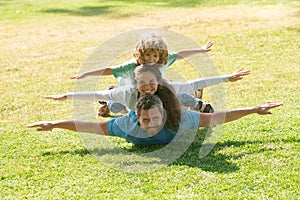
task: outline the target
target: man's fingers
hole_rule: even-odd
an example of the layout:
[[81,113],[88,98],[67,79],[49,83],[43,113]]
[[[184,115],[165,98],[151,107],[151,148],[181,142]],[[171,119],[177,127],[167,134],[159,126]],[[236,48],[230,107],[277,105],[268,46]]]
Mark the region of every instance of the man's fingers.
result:
[[271,102],[270,105],[272,108],[279,107],[280,106],[284,104],[281,102]]
[[51,130],[44,127],[40,127],[40,128],[35,129],[38,131],[46,131]]
[[281,102],[268,102],[261,107],[263,107],[269,109],[278,107],[284,104]]
[[44,123],[34,123],[32,124],[28,124],[27,127],[30,128],[40,127],[43,126]]
[[246,75],[251,73],[251,71],[247,69],[241,69],[236,72],[240,74],[245,74]]
[[33,124],[29,124],[25,126],[28,128],[33,128],[37,126],[38,125]]

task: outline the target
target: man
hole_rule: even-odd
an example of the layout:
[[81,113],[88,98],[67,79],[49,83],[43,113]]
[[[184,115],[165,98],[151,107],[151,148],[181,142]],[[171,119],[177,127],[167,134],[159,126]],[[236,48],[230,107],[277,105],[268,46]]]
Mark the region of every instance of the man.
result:
[[53,122],[39,122],[26,126],[29,128],[33,128],[37,127],[37,131],[50,131],[54,128],[58,128],[70,130],[72,131],[83,132],[98,134],[106,136],[114,136],[124,138],[134,144],[141,145],[162,144],[166,144],[172,141],[176,135],[182,133],[186,130],[226,123],[232,121],[236,120],[245,116],[256,113],[261,115],[272,114],[269,110],[282,105],[282,103],[275,102],[258,105],[258,106],[235,109],[223,112],[207,113],[203,113],[185,110],[181,111],[181,119],[179,123],[179,127],[177,131],[172,130],[164,123],[167,117],[164,109],[175,109],[173,108],[164,108],[162,103],[158,96],[149,94],[146,94],[140,97],[136,105],[136,113],[132,111],[124,116],[101,122],[90,122],[79,120],[51,121]]

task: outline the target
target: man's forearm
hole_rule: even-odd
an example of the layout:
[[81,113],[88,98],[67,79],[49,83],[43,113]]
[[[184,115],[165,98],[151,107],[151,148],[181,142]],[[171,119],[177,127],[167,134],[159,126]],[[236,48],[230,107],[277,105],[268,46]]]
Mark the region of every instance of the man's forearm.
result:
[[[53,122],[53,128],[57,128],[69,130],[76,132],[95,133],[93,134],[107,135],[107,129],[106,122],[102,122],[102,125],[101,122],[91,122],[79,120],[65,120],[63,121],[57,121]],[[106,127],[106,131],[105,129]]]
[[256,107],[247,107],[245,108],[239,108],[230,110],[225,112],[225,123],[233,121],[241,118],[248,115],[256,113],[255,108]]
[[256,113],[255,108],[256,107],[248,107],[244,108],[239,108],[226,111],[222,112],[208,113],[200,113],[200,127],[212,126],[214,125],[223,124],[229,122],[234,121],[248,115]]

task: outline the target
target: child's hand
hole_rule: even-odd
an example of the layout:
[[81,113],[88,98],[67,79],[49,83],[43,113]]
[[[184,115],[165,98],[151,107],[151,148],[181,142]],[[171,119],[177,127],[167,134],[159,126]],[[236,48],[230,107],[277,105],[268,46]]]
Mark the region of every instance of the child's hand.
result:
[[251,73],[250,70],[238,69],[240,70],[238,70],[229,76],[228,79],[230,82],[233,82],[243,79],[243,76],[249,75]]
[[213,43],[209,41],[207,44],[202,47],[202,49],[206,52],[211,51],[211,47],[213,46]]
[[78,74],[71,76],[70,79],[81,79],[85,78],[85,74]]
[[57,100],[67,100],[67,95],[65,94],[61,95],[55,95],[47,96],[43,97],[46,99]]

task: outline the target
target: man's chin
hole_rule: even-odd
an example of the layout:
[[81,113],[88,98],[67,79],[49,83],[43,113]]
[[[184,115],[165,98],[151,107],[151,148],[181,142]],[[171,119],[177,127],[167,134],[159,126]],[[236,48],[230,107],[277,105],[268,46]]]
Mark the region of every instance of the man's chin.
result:
[[148,135],[151,137],[157,135],[159,131],[160,130],[155,129],[157,130],[145,130],[145,131],[147,134]]

